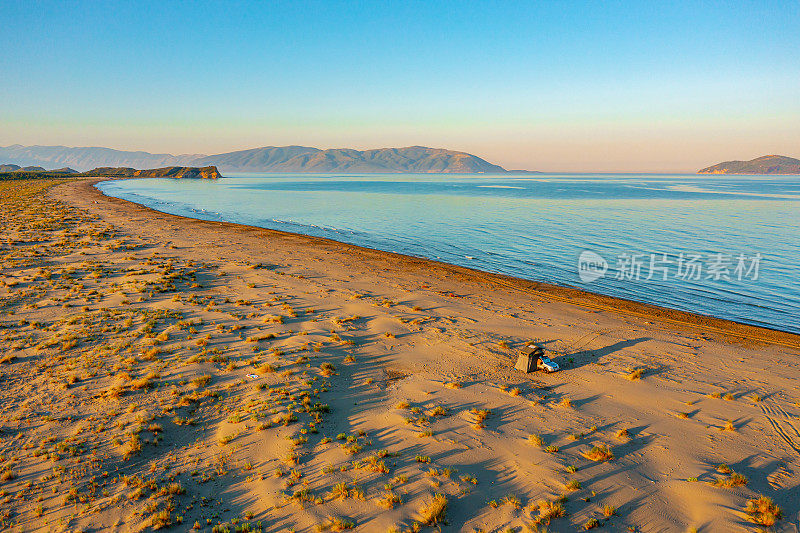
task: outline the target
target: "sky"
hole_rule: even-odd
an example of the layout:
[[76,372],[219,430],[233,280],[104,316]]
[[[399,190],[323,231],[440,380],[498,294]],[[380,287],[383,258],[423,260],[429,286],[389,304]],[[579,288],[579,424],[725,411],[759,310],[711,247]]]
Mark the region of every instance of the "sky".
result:
[[800,0],[789,1],[496,2],[372,1],[364,2],[44,1],[0,1],[0,73],[0,144],[97,146],[162,153],[218,153],[256,147],[296,144],[324,148],[370,148],[421,145],[467,151],[510,169],[580,172],[689,172],[728,159],[749,159],[769,153],[800,157]]

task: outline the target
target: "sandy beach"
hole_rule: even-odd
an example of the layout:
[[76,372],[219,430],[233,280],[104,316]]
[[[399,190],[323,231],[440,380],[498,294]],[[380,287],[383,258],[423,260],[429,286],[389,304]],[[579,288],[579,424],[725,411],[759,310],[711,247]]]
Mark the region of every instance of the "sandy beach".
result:
[[[12,531],[136,531],[154,529],[220,531],[577,531],[597,527],[610,532],[800,530],[800,336],[288,233],[174,216],[100,194],[89,179],[60,183],[32,180],[0,182],[2,217],[0,296],[0,528]],[[523,373],[513,369],[520,348],[534,340],[563,368],[559,373]]]

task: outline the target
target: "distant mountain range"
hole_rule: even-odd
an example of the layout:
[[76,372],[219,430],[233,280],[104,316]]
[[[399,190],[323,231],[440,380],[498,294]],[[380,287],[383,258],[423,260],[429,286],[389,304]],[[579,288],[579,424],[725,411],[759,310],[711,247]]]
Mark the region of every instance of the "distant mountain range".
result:
[[286,147],[266,147],[203,157],[194,161],[193,165],[215,165],[223,171],[252,172],[375,172],[448,173],[506,173],[505,169],[476,156],[462,152],[416,146],[403,148],[386,148],[361,151],[353,149],[332,149],[322,150],[315,148],[296,146]]
[[800,160],[789,157],[777,155],[767,155],[748,161],[729,161],[721,163],[699,170],[697,174],[800,174]]
[[356,173],[508,173],[505,169],[476,156],[463,152],[417,146],[401,148],[386,148],[369,150],[341,149],[321,149],[301,146],[265,147],[213,155],[191,154],[175,155],[115,150],[99,147],[29,146],[14,145],[0,148],[0,160],[19,165],[50,168],[67,166],[83,171],[99,167],[118,167],[151,168],[171,166],[190,166],[195,167],[216,166],[223,172],[308,172],[331,173],[351,172]]
[[40,166],[50,169],[60,167],[70,167],[80,171],[89,170],[96,167],[119,167],[154,168],[172,166],[188,166],[186,162],[199,157],[203,154],[187,154],[175,156],[168,154],[153,154],[141,151],[123,151],[100,147],[32,146],[12,145],[7,147],[0,147],[0,162],[11,163],[22,166]]
[[34,172],[38,171],[42,171],[46,170],[43,167],[35,166],[20,167],[19,165],[11,164],[0,164],[0,172],[30,171]]
[[[32,166],[20,167],[19,165],[11,164],[0,164],[0,172],[4,173],[11,172],[44,172],[47,170],[40,166]],[[77,172],[73,169],[66,167],[62,168],[54,169],[46,172],[53,173],[73,174]]]
[[210,179],[215,180],[222,177],[215,166],[199,167],[189,167],[173,166],[154,169],[139,170],[129,167],[100,167],[81,173],[68,168],[49,170],[36,166],[32,166],[21,168],[17,165],[12,164],[0,165],[0,181],[26,179],[45,179],[81,177],[96,177],[129,178],[137,177],[146,178],[200,179]]

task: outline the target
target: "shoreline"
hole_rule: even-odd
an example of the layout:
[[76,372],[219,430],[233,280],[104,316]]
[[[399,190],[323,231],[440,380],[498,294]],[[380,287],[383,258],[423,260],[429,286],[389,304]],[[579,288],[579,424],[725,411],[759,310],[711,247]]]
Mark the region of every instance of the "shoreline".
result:
[[305,246],[319,246],[341,252],[358,254],[362,259],[380,262],[391,261],[408,273],[417,273],[426,268],[440,275],[455,275],[464,283],[487,283],[543,300],[552,300],[596,311],[606,312],[662,322],[666,325],[752,341],[780,345],[792,348],[800,348],[800,334],[687,311],[678,310],[638,301],[595,293],[574,287],[557,285],[473,269],[440,261],[370,248],[325,238],[225,221],[214,221],[173,214],[151,208],[142,204],[106,195],[94,185],[117,178],[86,178],[78,182],[88,197],[128,206],[132,211],[153,213],[190,223],[195,223],[235,231],[260,232],[266,237],[278,237]]

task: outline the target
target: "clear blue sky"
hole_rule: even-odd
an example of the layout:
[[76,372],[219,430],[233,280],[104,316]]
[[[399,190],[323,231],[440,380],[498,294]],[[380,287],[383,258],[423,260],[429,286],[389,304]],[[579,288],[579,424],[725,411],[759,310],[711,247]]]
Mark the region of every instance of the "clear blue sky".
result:
[[294,144],[363,148],[417,144],[466,150],[511,168],[555,170],[692,170],[721,160],[775,153],[800,157],[800,1],[775,2],[381,2],[38,2],[6,0],[0,3],[0,73],[0,143],[94,145],[159,152],[215,153],[258,146]]

